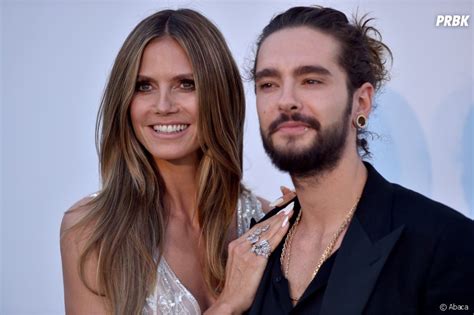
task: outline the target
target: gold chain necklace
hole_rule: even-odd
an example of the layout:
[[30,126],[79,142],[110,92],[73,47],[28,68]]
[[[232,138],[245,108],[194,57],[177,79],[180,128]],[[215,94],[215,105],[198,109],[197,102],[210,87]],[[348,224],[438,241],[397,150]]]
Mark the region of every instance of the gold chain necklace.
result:
[[[360,198],[358,198],[353,206],[347,214],[344,220],[335,233],[333,237],[328,245],[325,249],[311,277],[310,282],[313,280],[316,275],[323,264],[331,254],[338,239],[344,230],[345,230],[352,218],[355,210],[357,207]],[[281,267],[282,266],[285,278],[288,279],[289,268],[290,264],[291,256],[291,247],[294,235],[301,218],[302,211],[301,209],[293,225],[286,236],[282,251],[280,258]],[[290,297],[291,301],[297,302],[300,298],[294,298]],[[286,264],[285,263],[285,257],[287,257]]]

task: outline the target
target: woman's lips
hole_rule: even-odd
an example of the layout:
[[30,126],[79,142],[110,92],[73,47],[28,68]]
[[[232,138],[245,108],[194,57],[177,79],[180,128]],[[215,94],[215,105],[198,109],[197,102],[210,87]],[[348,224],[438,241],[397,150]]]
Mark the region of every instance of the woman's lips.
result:
[[189,128],[190,124],[174,123],[172,124],[157,124],[149,126],[152,133],[154,137],[156,137],[160,139],[173,139],[178,138],[185,134]]

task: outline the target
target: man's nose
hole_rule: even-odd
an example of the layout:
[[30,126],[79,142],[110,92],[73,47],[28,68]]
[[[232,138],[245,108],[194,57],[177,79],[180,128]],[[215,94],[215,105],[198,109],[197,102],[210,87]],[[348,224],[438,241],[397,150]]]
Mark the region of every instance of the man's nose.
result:
[[284,84],[282,87],[280,95],[278,102],[278,106],[279,110],[285,112],[290,113],[298,111],[302,108],[301,104],[298,100],[294,86],[291,84]]

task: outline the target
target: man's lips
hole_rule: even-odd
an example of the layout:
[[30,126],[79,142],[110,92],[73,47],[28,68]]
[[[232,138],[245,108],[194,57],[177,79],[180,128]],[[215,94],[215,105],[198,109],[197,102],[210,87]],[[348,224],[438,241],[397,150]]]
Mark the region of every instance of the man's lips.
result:
[[299,121],[288,121],[280,124],[274,129],[273,133],[280,131],[285,132],[297,132],[306,131],[306,130],[311,127],[307,124]]
[[307,133],[308,129],[310,128],[316,131],[320,131],[321,125],[317,119],[309,116],[303,115],[300,113],[295,113],[291,115],[282,114],[269,125],[268,130],[268,135],[272,135],[276,132],[280,131],[287,134],[294,134],[294,135]]

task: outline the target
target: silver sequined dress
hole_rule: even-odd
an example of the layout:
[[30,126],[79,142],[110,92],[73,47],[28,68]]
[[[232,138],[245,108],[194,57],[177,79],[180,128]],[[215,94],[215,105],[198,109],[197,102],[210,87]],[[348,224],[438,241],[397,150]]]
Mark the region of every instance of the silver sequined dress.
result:
[[[171,314],[176,315],[198,315],[202,313],[198,303],[194,297],[180,281],[163,257],[162,257],[158,266],[157,279],[157,284],[154,293],[147,298],[147,304],[144,309],[143,315]],[[253,194],[245,190],[239,198],[237,212],[237,229],[239,237],[249,229],[251,219],[260,220],[264,215],[261,204]]]

